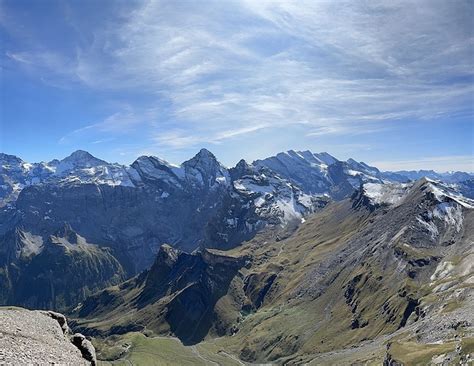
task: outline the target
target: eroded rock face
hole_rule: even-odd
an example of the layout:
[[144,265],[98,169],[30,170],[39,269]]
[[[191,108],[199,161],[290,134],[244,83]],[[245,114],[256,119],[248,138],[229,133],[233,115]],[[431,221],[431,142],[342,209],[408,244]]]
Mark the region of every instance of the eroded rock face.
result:
[[74,335],[71,340],[66,319],[62,314],[44,311],[32,311],[20,308],[0,308],[0,363],[10,365],[47,364],[96,365],[95,350],[91,343],[81,335]]
[[[145,329],[161,332],[165,327],[185,344],[197,344],[211,331],[220,332],[223,324],[227,322],[229,316],[237,319],[238,315],[232,313],[231,308],[218,305],[227,297],[228,304],[233,302],[229,293],[239,269],[245,265],[247,258],[230,256],[218,251],[205,249],[200,252],[189,254],[175,249],[167,245],[162,245],[156,260],[150,270],[144,272],[119,286],[118,290],[106,289],[90,297],[76,309],[79,317],[77,327],[87,334],[104,336],[116,333],[125,333],[129,331],[141,331]],[[96,317],[100,321],[106,317],[110,320],[115,314],[131,308],[135,309],[132,322],[120,315],[112,328],[103,327],[99,329],[81,323],[81,318]]]
[[71,341],[80,351],[84,359],[90,361],[92,366],[95,366],[97,361],[95,349],[92,344],[89,340],[87,340],[85,336],[79,333],[77,333],[72,336],[71,337]]
[[0,239],[0,304],[25,306],[29,308],[62,310],[69,306],[75,305],[88,295],[106,286],[118,283],[125,279],[125,273],[120,263],[113,255],[109,248],[104,248],[89,242],[79,235],[69,225],[65,225],[47,237],[36,235],[18,228]]

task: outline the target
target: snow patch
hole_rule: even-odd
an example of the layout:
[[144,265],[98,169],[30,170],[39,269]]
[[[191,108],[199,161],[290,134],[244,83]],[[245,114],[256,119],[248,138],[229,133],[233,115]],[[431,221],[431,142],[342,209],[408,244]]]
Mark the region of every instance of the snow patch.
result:
[[258,208],[262,207],[265,203],[266,201],[263,197],[259,197],[254,200],[254,205]]
[[439,232],[437,226],[432,221],[428,222],[423,220],[421,217],[417,216],[416,218],[419,223],[430,233],[432,239],[435,239],[439,234]]
[[363,186],[363,190],[366,197],[368,197],[371,203],[380,205],[383,204],[392,205],[396,205],[400,203],[404,197],[407,192],[409,185],[405,184],[392,184],[370,183],[365,183]]
[[446,277],[453,271],[454,267],[454,266],[451,262],[447,261],[442,261],[437,267],[435,271],[431,277],[430,278],[431,281],[434,281],[442,279]]
[[447,202],[442,202],[437,205],[433,211],[433,216],[439,219],[444,221],[447,225],[455,227],[458,233],[462,228],[463,222],[463,218],[462,209],[460,205]]
[[448,198],[456,202],[462,206],[469,209],[474,209],[474,200],[465,197],[454,189],[448,185],[444,185],[439,182],[427,178],[423,178],[430,183],[428,185],[429,190],[434,196],[436,200],[440,202],[444,202]]

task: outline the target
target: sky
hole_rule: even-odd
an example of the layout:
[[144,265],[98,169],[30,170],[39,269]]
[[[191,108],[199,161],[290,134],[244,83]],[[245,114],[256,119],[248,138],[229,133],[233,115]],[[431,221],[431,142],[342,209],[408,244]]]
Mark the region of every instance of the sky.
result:
[[469,0],[353,1],[179,0],[172,1],[92,0],[0,0],[0,151],[19,156],[30,163],[68,156],[73,150],[82,149],[111,162],[130,163],[141,155],[156,155],[176,164],[191,158],[202,146],[212,151],[223,164],[230,166],[242,158],[251,161],[291,149],[319,152],[326,151],[340,159],[354,158],[385,170],[422,169],[474,171],[474,2]]

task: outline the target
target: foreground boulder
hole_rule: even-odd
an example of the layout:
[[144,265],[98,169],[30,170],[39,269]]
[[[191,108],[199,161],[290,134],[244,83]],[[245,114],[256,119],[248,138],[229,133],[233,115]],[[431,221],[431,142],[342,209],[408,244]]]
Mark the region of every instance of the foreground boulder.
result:
[[6,307],[0,309],[0,364],[11,365],[46,364],[96,365],[95,352],[94,347],[84,336],[76,334],[71,337],[65,317],[61,314],[52,312],[40,311],[32,311],[20,308]]
[[92,366],[96,364],[96,354],[95,349],[92,344],[89,340],[87,340],[85,336],[79,333],[75,333],[71,338],[72,343],[80,350],[83,357],[85,359],[91,362]]

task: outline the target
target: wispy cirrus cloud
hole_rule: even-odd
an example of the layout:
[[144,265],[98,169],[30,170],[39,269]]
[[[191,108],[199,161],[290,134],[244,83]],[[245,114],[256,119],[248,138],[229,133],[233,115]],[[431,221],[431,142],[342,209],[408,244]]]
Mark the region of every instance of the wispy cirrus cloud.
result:
[[[62,144],[69,143],[71,139],[79,138],[90,133],[102,133],[106,135],[115,134],[123,135],[128,133],[143,125],[152,125],[155,120],[159,117],[159,111],[155,108],[150,108],[138,111],[130,106],[124,106],[121,111],[112,114],[100,121],[74,130],[60,138],[58,142]],[[100,141],[111,141],[111,137],[110,137],[99,140]]]
[[430,169],[442,172],[451,171],[459,171],[474,172],[474,159],[473,155],[454,155],[450,156],[420,157],[422,158],[404,160],[382,161],[375,161],[371,163],[383,170],[391,171],[404,170],[417,170]]
[[130,94],[141,102],[112,112],[100,122],[89,124],[73,130],[59,141],[66,143],[73,137],[93,135],[95,140],[141,128],[147,144],[161,148],[180,148],[237,139],[241,136],[304,127],[306,138],[321,139],[327,136],[360,134],[392,130],[398,120],[428,121],[460,115],[472,115],[474,34],[472,28],[473,7],[469,1],[390,1],[368,2],[338,1],[261,1],[243,0],[226,2],[208,1],[204,7],[202,2],[144,1],[124,5],[118,2],[113,14],[88,31],[73,9],[68,12],[68,22],[89,42],[78,41],[66,51],[44,48],[7,50],[7,57],[33,73],[35,69],[48,74],[48,80],[71,81],[112,98],[127,99]]
[[182,148],[187,146],[191,146],[205,144],[219,144],[227,140],[244,136],[270,127],[270,126],[263,124],[250,126],[227,130],[219,130],[215,132],[208,132],[201,134],[192,134],[183,130],[176,129],[156,134],[152,140],[163,147],[170,148]]

